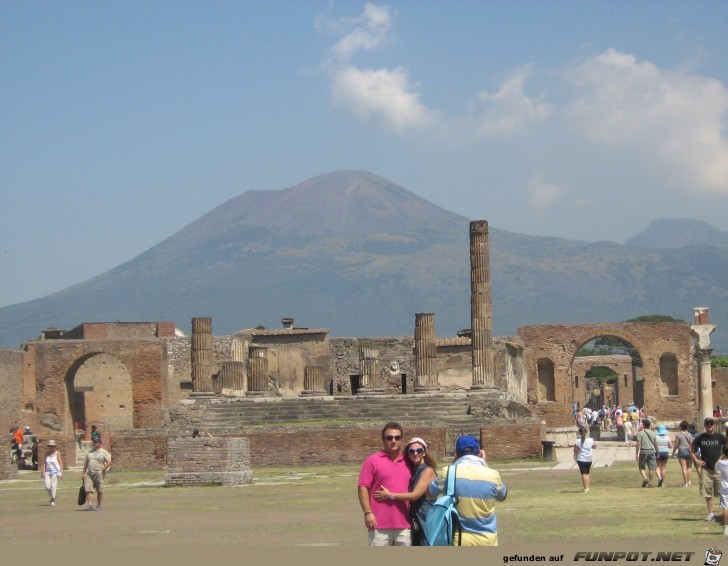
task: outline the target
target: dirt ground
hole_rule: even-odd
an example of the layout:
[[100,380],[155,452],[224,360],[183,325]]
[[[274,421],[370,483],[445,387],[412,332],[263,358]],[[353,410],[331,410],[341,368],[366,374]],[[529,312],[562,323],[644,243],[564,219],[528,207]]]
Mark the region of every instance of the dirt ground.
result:
[[[189,549],[191,554],[200,548],[232,549],[242,547],[293,548],[314,547],[365,548],[366,532],[356,494],[358,466],[254,469],[254,483],[243,486],[163,487],[164,472],[109,472],[102,511],[85,511],[75,503],[81,476],[77,471],[63,473],[57,506],[51,508],[38,472],[22,472],[16,480],[0,481],[0,547],[12,547],[31,536],[38,546],[61,548],[88,545],[90,537],[96,545],[121,549]],[[544,467],[521,467],[516,463],[500,466],[495,463],[509,489],[509,498],[497,507],[501,552],[542,550],[550,545],[600,544],[613,548],[615,544],[644,547],[653,544],[669,549],[689,543],[700,548],[723,543],[722,524],[705,522],[705,502],[694,488],[679,488],[676,467],[666,489],[641,489],[637,470],[625,464],[592,471],[592,492],[583,494],[578,474]]]

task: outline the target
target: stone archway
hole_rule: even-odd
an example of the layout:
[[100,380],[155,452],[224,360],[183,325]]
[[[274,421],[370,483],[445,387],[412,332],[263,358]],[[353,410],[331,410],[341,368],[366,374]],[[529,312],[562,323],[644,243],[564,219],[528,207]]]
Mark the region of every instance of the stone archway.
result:
[[[533,405],[535,412],[550,426],[568,426],[572,424],[572,405],[574,401],[574,385],[572,364],[576,353],[582,345],[599,336],[615,336],[633,345],[638,351],[643,363],[642,371],[644,403],[649,413],[663,420],[694,419],[697,410],[693,358],[694,346],[688,323],[616,323],[573,325],[529,326],[519,327],[518,333],[524,343],[524,364],[527,376],[529,404]],[[540,395],[543,367],[553,363],[554,401],[542,400]]]
[[131,375],[123,362],[110,353],[94,353],[83,357],[76,361],[67,375],[68,404],[71,421],[75,428],[89,430],[91,424],[95,424],[102,430],[133,429],[133,400]]

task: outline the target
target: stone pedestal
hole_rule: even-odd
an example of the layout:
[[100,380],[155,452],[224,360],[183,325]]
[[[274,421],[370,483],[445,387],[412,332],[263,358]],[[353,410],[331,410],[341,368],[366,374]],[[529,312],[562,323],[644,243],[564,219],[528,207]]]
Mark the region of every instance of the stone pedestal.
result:
[[383,381],[380,374],[379,361],[379,354],[378,350],[370,347],[359,346],[360,372],[360,386],[356,394],[361,395],[381,394],[384,392]]
[[222,393],[227,395],[244,396],[245,384],[245,366],[244,362],[238,361],[229,361],[222,363],[220,374]]
[[230,486],[252,483],[253,473],[250,467],[250,444],[247,438],[222,437],[218,438],[201,437],[195,438],[187,437],[167,438],[167,474],[164,481],[167,486],[202,485],[213,483]]
[[248,369],[248,374],[249,378],[247,396],[264,396],[268,395],[268,350],[266,347],[254,346],[250,346],[249,350]]

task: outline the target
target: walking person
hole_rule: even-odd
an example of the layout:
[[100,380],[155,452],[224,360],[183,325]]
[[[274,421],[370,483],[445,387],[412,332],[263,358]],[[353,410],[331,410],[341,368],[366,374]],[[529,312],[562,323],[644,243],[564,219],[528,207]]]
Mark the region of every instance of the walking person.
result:
[[55,508],[56,504],[57,484],[59,479],[62,479],[63,464],[61,455],[57,450],[56,441],[50,440],[47,445],[48,449],[41,468],[41,477],[44,481],[44,486],[50,498],[50,506]]
[[[82,472],[82,477],[87,497],[87,503],[86,510],[90,511],[94,510],[99,511],[101,510],[105,474],[111,465],[111,455],[101,445],[101,438],[99,437],[94,443],[92,448],[87,455]],[[94,491],[98,499],[95,509],[92,504]]]
[[401,500],[389,499],[378,501],[373,494],[384,485],[394,493],[408,492],[412,473],[401,452],[402,426],[395,422],[388,422],[381,432],[383,449],[366,458],[361,468],[358,483],[358,497],[364,516],[364,522],[367,529],[369,546],[411,546],[411,526],[407,501]]
[[657,468],[656,453],[656,448],[657,440],[654,431],[650,430],[651,425],[650,420],[646,418],[642,420],[642,429],[637,436],[636,457],[640,473],[643,479],[642,487],[652,487],[652,480]]
[[[721,479],[720,472],[714,467],[720,458],[723,448],[726,444],[726,437],[719,432],[715,432],[715,422],[713,418],[709,417],[704,420],[705,432],[698,435],[691,445],[691,455],[699,471],[700,477],[701,494],[705,499],[708,513],[705,521],[713,521],[714,517],[713,508],[713,497],[720,493],[720,485]],[[699,450],[700,458],[696,454]]]
[[625,440],[628,450],[631,449],[631,443],[634,438],[635,433],[633,424],[631,420],[624,419]]
[[428,451],[425,441],[418,436],[408,441],[405,447],[405,456],[412,472],[412,476],[409,483],[409,491],[402,493],[391,493],[384,484],[373,496],[379,501],[386,500],[408,501],[411,524],[412,546],[424,546],[424,533],[422,526],[426,520],[427,513],[433,502],[427,498],[427,493],[430,483],[436,478],[437,470],[437,464]]
[[587,431],[586,427],[579,427],[579,438],[575,441],[574,448],[574,456],[580,471],[582,480],[584,493],[590,493],[590,470],[593,460],[593,455],[592,451],[597,447],[593,438],[587,436]]
[[684,419],[679,425],[680,431],[676,433],[673,444],[673,456],[676,455],[680,464],[683,480],[682,487],[689,487],[691,484],[691,473],[692,461],[690,452],[690,448],[693,438],[688,431],[688,422]]
[[669,431],[665,425],[661,424],[658,427],[656,435],[657,457],[657,462],[658,466],[657,470],[658,480],[658,487],[664,487],[666,479],[666,468],[667,462],[670,456],[670,450],[674,447],[669,437]]
[[[507,494],[507,489],[498,472],[488,467],[485,458],[485,454],[481,449],[478,441],[474,436],[466,435],[458,438],[456,445],[456,459],[451,465],[455,465],[455,490],[454,494],[457,499],[456,507],[458,511],[460,526],[462,533],[455,536],[454,546],[498,546],[495,503],[505,501]],[[430,485],[429,493],[432,498],[445,493],[449,465],[439,471],[438,476]]]
[[723,535],[728,537],[728,444],[724,444],[722,449],[721,458],[716,464],[716,470],[720,475],[721,479],[720,488],[720,506],[723,510]]

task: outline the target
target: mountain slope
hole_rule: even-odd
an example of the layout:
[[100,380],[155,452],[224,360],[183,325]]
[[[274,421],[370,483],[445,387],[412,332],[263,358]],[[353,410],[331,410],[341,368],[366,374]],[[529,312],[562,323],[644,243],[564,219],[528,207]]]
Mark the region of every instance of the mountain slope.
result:
[[[14,347],[48,327],[70,328],[84,321],[172,319],[186,332],[194,316],[211,316],[216,335],[261,325],[278,328],[282,316],[293,316],[297,326],[330,328],[333,336],[397,336],[413,334],[415,312],[435,312],[437,335],[450,335],[470,325],[469,220],[435,206],[399,186],[368,172],[344,171],[323,175],[282,191],[250,191],[229,200],[138,257],[88,281],[37,300],[0,309],[0,347]],[[620,321],[643,314],[662,313],[689,321],[694,306],[710,306],[712,322],[723,325],[728,303],[728,250],[703,246],[666,250],[525,236],[490,227],[494,330],[497,335],[514,334],[518,325]]]

